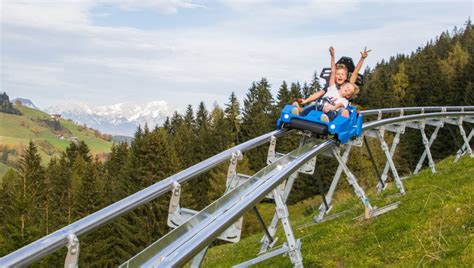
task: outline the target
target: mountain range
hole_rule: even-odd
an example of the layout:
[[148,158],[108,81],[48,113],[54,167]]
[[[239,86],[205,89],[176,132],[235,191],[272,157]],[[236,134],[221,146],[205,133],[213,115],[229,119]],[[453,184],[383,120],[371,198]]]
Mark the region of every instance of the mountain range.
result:
[[153,101],[141,106],[137,105],[123,103],[107,106],[91,107],[83,103],[72,103],[59,105],[48,108],[44,111],[50,114],[60,114],[64,118],[70,119],[80,124],[85,124],[104,133],[116,135],[133,136],[139,125],[144,126],[146,123],[150,129],[163,123],[166,118],[172,113],[166,102],[162,101]]
[[144,126],[146,123],[150,129],[163,123],[167,116],[171,115],[171,110],[165,101],[152,101],[142,105],[122,103],[106,106],[92,107],[83,103],[67,103],[50,107],[45,109],[38,108],[31,100],[24,98],[16,98],[11,101],[13,103],[20,102],[22,106],[46,112],[49,114],[60,114],[62,118],[69,119],[83,125],[83,124],[107,134],[126,136],[132,137],[139,125]]

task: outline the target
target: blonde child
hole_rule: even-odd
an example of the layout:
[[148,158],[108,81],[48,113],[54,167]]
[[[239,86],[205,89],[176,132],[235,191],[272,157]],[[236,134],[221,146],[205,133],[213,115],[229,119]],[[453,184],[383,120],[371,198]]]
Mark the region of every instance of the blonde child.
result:
[[341,115],[345,117],[349,117],[349,113],[346,109],[349,103],[349,99],[351,98],[359,92],[359,88],[354,83],[357,78],[357,73],[362,65],[363,61],[367,56],[369,51],[365,49],[361,54],[362,56],[349,82],[347,82],[347,68],[343,65],[338,67],[335,63],[334,48],[330,46],[331,64],[331,73],[329,81],[329,86],[326,91],[322,90],[313,94],[299,103],[295,102],[293,105],[297,107],[291,111],[295,114],[299,114],[302,110],[298,104],[304,105],[313,101],[321,99],[316,108],[316,109],[325,113],[321,116],[321,120],[328,122],[333,120],[337,115]]

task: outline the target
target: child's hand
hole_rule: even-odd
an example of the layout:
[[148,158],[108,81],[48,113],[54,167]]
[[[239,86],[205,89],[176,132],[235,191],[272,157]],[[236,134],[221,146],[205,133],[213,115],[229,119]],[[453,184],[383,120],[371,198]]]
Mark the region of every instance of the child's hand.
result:
[[329,49],[330,55],[333,56],[334,56],[334,48],[331,46]]
[[305,100],[302,98],[297,98],[296,101],[298,104],[304,104],[303,101]]
[[361,53],[361,57],[364,59],[368,57],[368,53],[372,51],[371,50],[367,50],[367,46],[366,48],[365,46],[364,51],[359,52]]

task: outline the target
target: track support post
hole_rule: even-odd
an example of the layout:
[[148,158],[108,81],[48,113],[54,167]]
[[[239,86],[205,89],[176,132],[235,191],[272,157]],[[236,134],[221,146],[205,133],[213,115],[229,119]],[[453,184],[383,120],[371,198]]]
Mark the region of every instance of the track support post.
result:
[[78,267],[78,262],[79,258],[80,248],[79,240],[75,234],[69,234],[68,237],[68,243],[67,245],[68,251],[65,259],[64,268],[74,268]]
[[[390,150],[390,157],[393,161],[393,156],[395,155],[396,149],[400,141],[400,136],[405,133],[405,125],[406,124],[403,123],[399,124],[386,126],[387,131],[395,132],[395,136],[394,136]],[[379,182],[376,187],[377,193],[379,193],[385,189],[383,188],[387,185],[385,183],[388,178],[388,173],[391,167],[389,162],[387,158],[387,160],[384,169],[381,176],[381,180],[383,184]],[[403,116],[403,110],[402,109],[399,116]]]
[[[314,173],[316,161],[316,156],[306,163],[296,172],[290,175],[285,184],[283,184],[277,189],[283,190],[282,199],[285,204],[292,189],[294,182],[298,176],[298,172],[309,174]],[[268,251],[268,249],[273,247],[277,240],[277,237],[275,237],[279,220],[277,213],[275,213],[270,224],[267,229],[269,234],[273,238],[273,242],[267,235],[264,235],[260,241],[260,249],[259,254],[262,254]],[[284,154],[275,152],[276,141],[276,137],[271,137],[270,144],[267,156],[267,163],[271,164]],[[307,137],[303,135],[300,140],[300,147],[304,145]],[[266,197],[274,199],[273,192]]]
[[[461,155],[467,153],[471,155],[471,157],[474,157],[471,147],[469,143],[471,140],[473,134],[472,133],[474,130],[471,130],[471,132],[467,138],[466,134],[466,130],[465,132],[463,125],[462,127],[462,121],[463,123],[464,119],[462,116],[458,118],[450,118],[448,117],[445,122],[453,125],[457,125],[459,128],[459,132],[464,142],[464,143],[459,151],[457,152],[456,157],[454,160],[457,161]],[[468,122],[474,123],[474,120],[469,117],[465,119]]]
[[[379,140],[381,144],[381,147],[387,159],[387,163],[389,164],[391,170],[394,177],[395,183],[401,194],[405,194],[404,186],[400,178],[397,170],[393,161],[391,152],[389,151],[388,146],[384,139],[382,134],[381,131],[377,131],[376,133]],[[382,187],[382,185],[379,186]]]
[[[428,143],[428,149],[427,151],[426,146],[420,159],[416,166],[415,170],[414,170],[413,174],[418,174],[422,167],[422,165],[426,158],[429,152],[429,149],[432,145],[437,137],[438,132],[442,126],[443,125],[437,125],[433,133],[431,134],[430,139]],[[433,165],[434,167],[434,164]]]
[[[338,183],[343,171],[343,168],[341,163],[339,163],[339,165],[334,176],[329,189],[326,195],[325,194],[326,204],[323,201],[319,208],[319,214],[313,218],[315,223],[316,222],[321,222],[323,221],[325,216],[332,208],[331,203],[332,203],[332,199]],[[350,143],[346,145],[346,148],[341,158],[342,161],[344,165],[348,160],[352,146]]]
[[365,207],[365,212],[366,218],[369,218],[373,208],[369,201],[369,200],[364,191],[360,186],[352,172],[349,169],[339,154],[338,150],[335,148],[333,148],[333,154],[335,158],[336,158],[343,170],[347,178],[348,183],[352,186],[356,195],[360,198],[362,202]]
[[[461,149],[458,150],[456,154],[455,161],[458,161],[462,155],[463,156],[466,152],[466,147],[467,149],[466,143],[464,143]],[[468,143],[469,143],[474,135],[474,128],[473,128],[470,133],[468,137],[467,138]],[[471,157],[474,157],[472,154],[471,153]]]
[[275,188],[272,192],[276,205],[275,210],[275,215],[277,216],[277,220],[281,221],[285,235],[286,241],[281,248],[266,252],[262,253],[262,254],[255,258],[239,264],[233,267],[239,267],[237,268],[246,267],[259,263],[263,261],[282,254],[286,254],[290,257],[290,261],[292,262],[293,266],[298,268],[303,267],[303,260],[301,252],[301,240],[296,240],[293,232],[291,226],[289,219],[289,213],[283,197],[284,193],[281,189]]

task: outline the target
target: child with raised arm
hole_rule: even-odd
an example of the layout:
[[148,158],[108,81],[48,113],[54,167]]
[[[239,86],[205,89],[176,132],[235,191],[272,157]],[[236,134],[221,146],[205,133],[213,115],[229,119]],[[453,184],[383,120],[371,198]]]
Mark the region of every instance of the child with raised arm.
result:
[[[343,77],[341,71],[338,73],[335,61],[334,51],[333,47],[330,47],[331,63],[331,73],[329,81],[329,86],[326,91],[321,90],[313,94],[299,103],[294,103],[295,108],[292,112],[295,114],[299,114],[302,110],[298,104],[304,105],[313,101],[321,99],[316,108],[324,113],[321,117],[321,120],[327,122],[332,121],[337,115],[341,115],[345,117],[349,117],[349,112],[345,109],[349,103],[349,99],[359,92],[359,88],[354,83],[346,81],[347,76]],[[337,82],[341,82],[340,89],[337,88]]]
[[[349,79],[348,81],[347,77],[348,79],[348,71],[347,67],[343,64],[336,64],[336,78],[335,83],[338,90],[340,86],[346,82],[349,82],[355,84],[359,72],[363,64],[364,60],[368,57],[368,53],[372,51],[371,50],[367,50],[366,46],[363,51],[360,52],[361,56],[361,57]],[[333,50],[332,54],[333,52],[334,54],[334,48]]]

